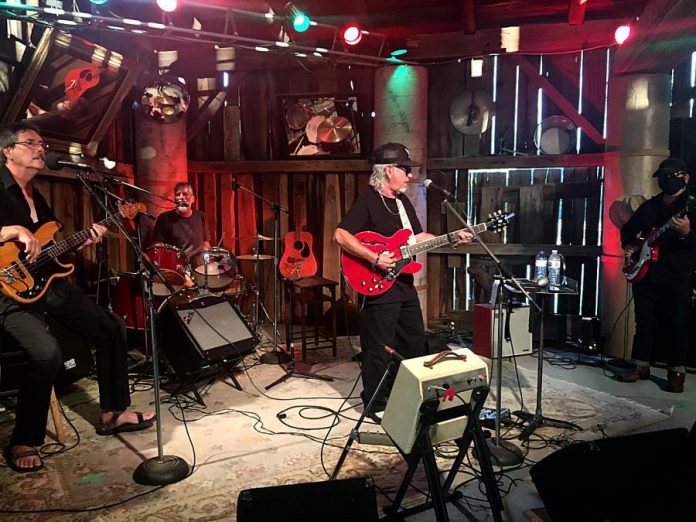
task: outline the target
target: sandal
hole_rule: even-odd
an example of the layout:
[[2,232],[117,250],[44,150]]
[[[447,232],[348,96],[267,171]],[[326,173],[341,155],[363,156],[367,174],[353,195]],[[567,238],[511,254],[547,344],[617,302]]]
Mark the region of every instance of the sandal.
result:
[[122,412],[112,412],[110,420],[106,422],[100,421],[100,422],[96,429],[96,433],[101,436],[115,435],[119,433],[139,431],[149,428],[155,423],[156,416],[146,420],[144,417],[142,412],[133,412],[136,414],[138,422],[136,423],[125,423],[117,426],[117,419],[125,412],[121,411]]
[[[3,454],[8,466],[16,472],[22,473],[29,472],[34,472],[43,469],[44,465],[39,453],[35,448],[17,451],[12,451],[16,446],[6,447]],[[35,456],[38,457],[40,462],[38,465],[27,467],[20,467],[17,461],[22,458],[31,456]]]

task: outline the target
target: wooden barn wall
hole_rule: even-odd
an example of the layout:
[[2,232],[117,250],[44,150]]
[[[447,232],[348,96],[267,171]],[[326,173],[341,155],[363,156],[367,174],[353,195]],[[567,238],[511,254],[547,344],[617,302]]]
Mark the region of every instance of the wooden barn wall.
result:
[[[515,57],[501,56],[484,58],[484,77],[470,78],[468,60],[429,67],[429,119],[428,152],[430,158],[453,158],[478,155],[490,155],[492,144],[497,155],[538,155],[534,137],[537,124],[538,101],[537,88],[518,66],[520,59],[529,61],[573,107],[578,108],[582,84],[582,113],[599,133],[603,133],[606,90],[607,50],[548,56]],[[597,314],[596,301],[598,226],[601,216],[601,188],[603,169],[598,167],[544,168],[469,172],[465,169],[430,170],[426,176],[457,194],[459,202],[470,202],[472,211],[469,219],[474,222],[484,221],[488,213],[500,209],[516,213],[516,217],[502,235],[484,234],[489,242],[545,248],[555,245],[560,233],[560,244],[587,246],[586,255],[574,248],[574,256],[566,256],[566,275],[583,282],[583,292],[576,298],[559,299],[554,309],[559,313]],[[474,302],[468,299],[467,285],[474,285],[470,292],[475,296],[478,292],[475,283],[465,275],[466,259],[464,255],[431,255],[429,259],[429,315],[431,319],[446,316],[455,310],[472,309]],[[493,95],[494,59],[497,67],[495,114],[495,135],[491,128],[479,137],[459,133],[450,122],[450,108],[453,98],[466,89],[482,90]],[[432,193],[428,195],[428,218],[430,231],[440,234],[460,226],[442,210],[440,194]],[[526,277],[534,255],[503,254],[503,262],[511,267],[516,276]],[[573,149],[570,153],[592,153],[604,150],[603,145],[595,143],[583,132],[580,139],[580,150]],[[543,95],[542,118],[563,114],[551,97]],[[480,264],[492,271],[491,264],[484,256],[470,255],[469,266]],[[515,116],[517,116],[517,130],[515,139]]]
[[[208,217],[214,242],[238,255],[256,252],[273,256],[273,242],[250,239],[259,234],[271,238],[274,234],[274,210],[271,204],[280,205],[279,220],[280,256],[285,235],[294,228],[296,217],[301,214],[304,229],[313,235],[313,252],[319,267],[319,275],[340,282],[339,250],[331,242],[333,230],[358,193],[366,188],[369,172],[342,172],[328,170],[317,172],[189,172],[189,178],[195,189],[199,207]],[[227,96],[227,107],[216,114],[206,128],[189,141],[189,159],[202,161],[221,160],[277,160],[288,159],[281,100],[284,95],[312,95],[357,94],[361,115],[359,119],[362,151],[369,151],[372,147],[373,70],[357,68],[314,72],[262,72],[251,74],[242,82],[237,91]],[[259,290],[265,308],[272,317],[273,295],[273,263],[270,259],[258,262],[241,260],[238,264],[245,280]],[[238,107],[240,131],[236,137],[224,128],[225,115],[232,106]],[[230,157],[231,146],[220,138],[239,139],[239,157]],[[232,190],[233,179],[247,189]],[[241,308],[248,310],[251,304],[249,296]],[[309,157],[297,157],[297,161],[307,161]],[[249,191],[255,192],[260,198],[255,198]]]

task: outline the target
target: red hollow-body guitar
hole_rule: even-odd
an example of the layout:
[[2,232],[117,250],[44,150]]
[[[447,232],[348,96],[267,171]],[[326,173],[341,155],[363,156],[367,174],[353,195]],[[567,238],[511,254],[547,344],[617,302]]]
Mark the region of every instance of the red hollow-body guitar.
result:
[[313,276],[317,273],[318,267],[316,259],[313,253],[313,236],[308,232],[302,230],[304,202],[303,185],[301,185],[296,196],[295,203],[295,227],[294,231],[288,232],[284,239],[285,246],[283,255],[280,261],[279,270],[282,276],[289,279],[294,280],[304,277],[308,277]]
[[[398,274],[412,274],[417,272],[422,268],[422,264],[414,260],[416,255],[457,241],[459,233],[462,229],[411,245],[407,243],[413,231],[406,229],[401,229],[388,238],[371,231],[359,232],[355,237],[376,254],[390,252],[394,255],[396,266],[387,272],[373,269],[371,264],[344,251],[341,256],[342,271],[350,287],[360,294],[376,296],[387,292],[394,283]],[[471,227],[476,234],[486,231],[501,231],[514,216],[513,212],[505,215],[499,210],[486,222]]]
[[[659,252],[661,245],[660,239],[663,235],[670,227],[668,222],[658,228],[654,228],[644,237],[639,239],[637,244],[638,250],[631,255],[626,257],[626,262],[623,268],[623,272],[626,278],[629,283],[637,283],[645,278],[649,270],[659,259]],[[684,207],[675,217],[684,217],[690,210],[690,208],[693,204],[691,196]]]

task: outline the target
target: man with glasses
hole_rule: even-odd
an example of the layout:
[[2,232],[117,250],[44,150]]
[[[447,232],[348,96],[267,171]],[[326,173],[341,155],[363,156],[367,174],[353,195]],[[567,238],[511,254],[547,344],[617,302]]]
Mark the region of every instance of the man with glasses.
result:
[[[377,270],[384,272],[395,267],[396,262],[392,253],[376,254],[362,244],[354,235],[367,230],[389,237],[400,229],[409,228],[413,233],[411,239],[414,243],[433,238],[432,234],[424,232],[411,202],[405,195],[412,168],[420,166],[419,162],[412,160],[407,147],[398,143],[388,143],[373,151],[373,169],[369,182],[371,188],[359,196],[334,232],[334,240],[342,249],[372,265]],[[378,296],[365,296],[360,312],[363,390],[361,394],[363,403],[367,405],[388,365],[388,355],[383,347],[390,346],[406,359],[426,355],[424,322],[412,274],[399,274],[392,288]],[[393,383],[395,372],[390,378],[386,389],[380,390],[369,416],[379,424],[388,399],[388,390]],[[473,238],[469,232],[461,232],[458,243],[470,242]]]
[[[658,184],[662,192],[641,205],[621,230],[621,241],[627,258],[637,251],[636,239],[640,234],[643,238],[652,230],[668,223],[670,229],[662,236],[658,259],[649,269],[644,279],[631,285],[635,303],[635,321],[636,327],[629,370],[618,378],[625,383],[650,378],[650,362],[656,359],[652,349],[655,340],[660,350],[659,359],[667,363],[667,382],[663,390],[675,393],[684,392],[685,368],[689,347],[689,312],[692,293],[692,273],[696,267],[696,235],[689,222],[696,217],[696,209],[690,207],[685,215],[680,215],[690,198],[688,183],[689,179],[685,162],[676,158],[668,158],[662,162],[653,176],[658,178]],[[656,338],[655,331],[659,323],[665,329]]]
[[[19,303],[4,295],[0,295],[0,333],[27,353],[29,366],[21,381],[18,392],[15,425],[11,439],[4,453],[8,465],[17,472],[39,471],[44,465],[36,448],[44,444],[47,418],[52,387],[62,361],[59,344],[46,328],[43,318],[46,314],[65,327],[89,340],[95,348],[97,376],[99,383],[101,414],[96,431],[100,436],[148,428],[154,423],[154,414],[126,411],[130,403],[126,353],[126,329],[121,319],[96,305],[80,288],[63,278],[55,278],[42,297],[33,303],[25,304]],[[33,186],[33,179],[44,167],[46,147],[37,128],[28,123],[16,123],[0,128],[0,244],[12,241],[22,246],[30,263],[36,262],[41,252],[40,240],[33,234],[42,224],[57,220],[45,199]],[[95,223],[90,230],[90,237],[81,247],[99,243],[106,229]]]

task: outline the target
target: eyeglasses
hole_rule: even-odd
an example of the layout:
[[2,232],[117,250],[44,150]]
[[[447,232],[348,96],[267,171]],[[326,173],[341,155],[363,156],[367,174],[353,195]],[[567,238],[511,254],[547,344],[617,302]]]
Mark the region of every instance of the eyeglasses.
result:
[[410,175],[411,174],[412,168],[409,166],[395,165],[399,168],[403,170],[406,174],[406,175]]
[[13,146],[18,145],[24,145],[30,148],[34,149],[41,148],[45,150],[49,150],[49,144],[39,141],[32,140],[28,140],[26,141],[13,143]]

